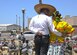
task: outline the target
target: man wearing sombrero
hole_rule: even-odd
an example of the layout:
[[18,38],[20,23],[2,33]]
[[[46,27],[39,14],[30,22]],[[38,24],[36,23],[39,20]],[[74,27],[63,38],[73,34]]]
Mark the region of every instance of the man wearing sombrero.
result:
[[[38,14],[39,15],[34,16],[31,20],[29,27],[30,30],[34,33],[35,33],[34,44],[35,42],[35,55],[47,55],[48,48],[49,44],[49,36],[50,38],[49,33],[49,28],[50,30],[51,31],[58,35],[58,34],[54,32],[54,27],[52,23],[52,19],[49,17],[53,15],[51,14],[56,11],[56,8],[51,5],[45,4],[40,3],[40,4],[35,5],[34,10],[35,8],[35,10]],[[59,33],[59,35],[60,35],[60,34]]]

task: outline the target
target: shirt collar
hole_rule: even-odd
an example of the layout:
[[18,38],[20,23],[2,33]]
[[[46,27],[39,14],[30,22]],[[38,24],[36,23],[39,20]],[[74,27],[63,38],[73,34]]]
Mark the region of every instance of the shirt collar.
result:
[[42,15],[46,15],[43,13],[39,14]]

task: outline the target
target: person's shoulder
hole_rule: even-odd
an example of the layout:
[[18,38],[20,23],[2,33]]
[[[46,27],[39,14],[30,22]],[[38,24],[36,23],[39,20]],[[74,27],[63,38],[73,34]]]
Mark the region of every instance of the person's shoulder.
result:
[[51,19],[51,17],[46,15],[45,14],[46,17]]
[[46,15],[46,20],[52,20],[52,17]]
[[52,18],[50,16],[43,14],[40,15],[47,18]]

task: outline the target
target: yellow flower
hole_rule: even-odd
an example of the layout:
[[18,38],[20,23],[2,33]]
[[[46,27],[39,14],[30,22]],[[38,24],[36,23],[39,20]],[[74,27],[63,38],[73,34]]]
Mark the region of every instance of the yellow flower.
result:
[[72,27],[73,26],[69,25],[68,24],[67,29],[72,29]]
[[68,30],[68,34],[72,33],[75,29],[73,27],[69,32]]
[[53,21],[53,23],[55,27],[56,30],[60,32],[72,33],[74,30],[74,28],[66,22],[65,21],[61,21],[59,22]]
[[53,43],[57,40],[55,39],[58,38],[58,41],[61,42],[59,43],[64,42],[64,38],[62,36],[58,36],[52,32],[50,32],[50,42]]
[[63,26],[62,24],[63,28],[66,28],[68,24],[67,22],[63,21],[62,20]]
[[57,26],[57,22],[55,21],[53,21],[54,26],[56,27]]

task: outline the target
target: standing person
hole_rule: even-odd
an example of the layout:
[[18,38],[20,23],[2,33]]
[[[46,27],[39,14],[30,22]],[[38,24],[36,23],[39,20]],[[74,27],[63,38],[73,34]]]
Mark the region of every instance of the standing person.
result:
[[[50,32],[50,46],[49,46],[49,49],[47,55],[64,55],[64,49],[65,49],[65,46],[64,46],[64,38],[61,36],[55,34],[56,33]],[[52,17],[52,20],[54,22],[56,18],[56,16],[53,15]],[[56,32],[58,31],[55,28]],[[57,10],[56,12],[58,12]],[[58,14],[60,14],[59,12]],[[54,24],[53,25],[54,26]],[[57,16],[58,17],[58,16]]]
[[30,24],[29,25],[29,29],[33,32],[35,33],[34,44],[35,42],[35,55],[47,55],[48,48],[49,44],[49,36],[50,38],[49,34],[49,30],[53,32],[58,35],[61,35],[61,33],[57,32],[58,33],[55,32],[54,27],[52,23],[52,18],[49,16],[52,16],[52,13],[56,11],[55,7],[51,6],[53,5],[43,4],[36,4],[38,5],[34,5],[36,6],[34,7],[36,11],[38,14],[39,15],[34,16],[31,20]]
[[23,34],[23,32],[21,32],[21,35],[19,35],[18,39],[22,41],[24,43],[26,39],[25,38]]

